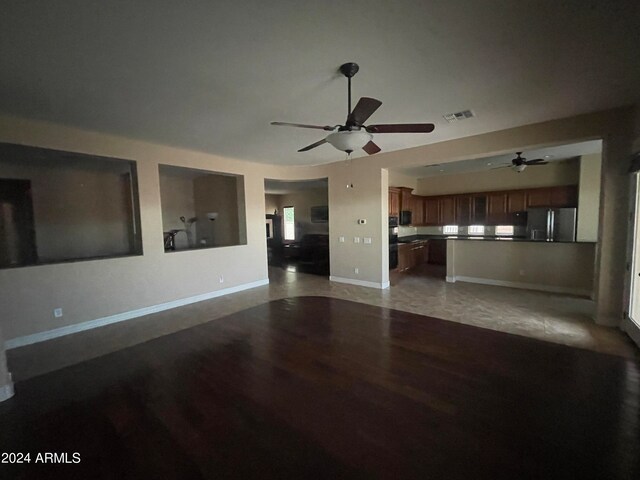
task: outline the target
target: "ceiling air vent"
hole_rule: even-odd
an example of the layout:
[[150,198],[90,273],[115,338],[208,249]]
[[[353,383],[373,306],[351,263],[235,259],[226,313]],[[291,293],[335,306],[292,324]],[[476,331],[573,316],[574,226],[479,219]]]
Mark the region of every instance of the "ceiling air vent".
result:
[[464,111],[453,113],[443,115],[445,119],[450,123],[471,118],[475,116],[473,112],[470,110],[464,110]]

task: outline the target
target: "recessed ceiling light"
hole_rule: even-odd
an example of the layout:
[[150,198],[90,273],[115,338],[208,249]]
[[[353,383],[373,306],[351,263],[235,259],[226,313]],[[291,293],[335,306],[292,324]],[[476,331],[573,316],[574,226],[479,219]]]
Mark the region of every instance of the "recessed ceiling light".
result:
[[546,159],[552,158],[555,156],[553,155],[545,155],[544,158],[548,158]]
[[438,171],[443,172],[444,172],[444,169],[441,169]]
[[488,162],[487,165],[487,166],[491,166],[492,164],[492,162]]

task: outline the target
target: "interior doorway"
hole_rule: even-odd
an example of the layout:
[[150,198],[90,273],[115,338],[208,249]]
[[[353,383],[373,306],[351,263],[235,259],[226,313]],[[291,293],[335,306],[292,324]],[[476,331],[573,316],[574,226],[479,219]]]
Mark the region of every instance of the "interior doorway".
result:
[[329,218],[328,195],[328,178],[314,180],[288,181],[265,179],[265,206],[266,236],[269,266],[291,272],[298,272],[324,276],[329,276],[330,271],[329,258]]

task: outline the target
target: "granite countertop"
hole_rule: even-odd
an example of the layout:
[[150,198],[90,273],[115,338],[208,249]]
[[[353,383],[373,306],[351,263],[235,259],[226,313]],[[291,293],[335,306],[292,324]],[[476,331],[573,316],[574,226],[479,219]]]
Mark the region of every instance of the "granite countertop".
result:
[[556,241],[532,240],[525,237],[499,236],[470,236],[448,235],[410,235],[412,236],[399,237],[398,242],[400,244],[405,244],[425,240],[454,240],[477,241],[490,241],[513,242],[550,243],[548,244],[561,243],[576,243],[593,244],[597,242],[572,241]]

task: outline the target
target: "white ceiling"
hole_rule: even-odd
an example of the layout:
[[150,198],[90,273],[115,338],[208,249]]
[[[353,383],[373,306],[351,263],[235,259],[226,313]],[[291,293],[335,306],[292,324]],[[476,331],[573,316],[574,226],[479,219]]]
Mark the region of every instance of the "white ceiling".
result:
[[[435,122],[434,134],[377,135],[375,141],[388,151],[634,103],[640,99],[640,63],[638,59],[640,1],[553,0],[521,1],[477,0],[367,0],[314,2],[239,0],[198,1],[148,0],[109,2],[98,0],[4,2],[0,21],[0,112],[219,154],[228,157],[283,164],[318,164],[341,160],[345,155],[326,144],[306,154],[295,150],[322,138],[325,132],[269,126],[272,120],[324,124],[342,123],[346,116],[346,80],[336,72],[339,65],[350,60],[360,63],[361,70],[354,79],[354,97],[371,96],[384,101],[370,122]],[[478,117],[449,125],[441,115],[470,108]]]
[[[393,170],[412,177],[422,178],[431,176],[448,175],[484,171],[504,166],[512,165],[511,160],[516,157],[515,153],[439,164],[427,165]],[[522,156],[529,160],[543,158],[549,162],[558,162],[602,151],[602,140],[590,141],[525,151]]]

